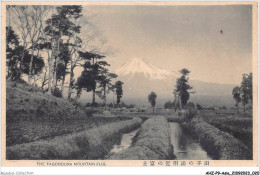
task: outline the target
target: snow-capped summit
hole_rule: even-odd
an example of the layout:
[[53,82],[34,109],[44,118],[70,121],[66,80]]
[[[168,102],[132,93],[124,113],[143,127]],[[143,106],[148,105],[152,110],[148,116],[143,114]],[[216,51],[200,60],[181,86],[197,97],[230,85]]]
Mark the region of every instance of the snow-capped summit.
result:
[[176,76],[176,73],[168,71],[169,70],[162,69],[152,64],[148,63],[142,59],[140,58],[132,58],[130,61],[122,65],[116,72],[118,75],[123,76],[132,76],[135,74],[142,74],[150,79],[161,79],[168,78],[172,76]]

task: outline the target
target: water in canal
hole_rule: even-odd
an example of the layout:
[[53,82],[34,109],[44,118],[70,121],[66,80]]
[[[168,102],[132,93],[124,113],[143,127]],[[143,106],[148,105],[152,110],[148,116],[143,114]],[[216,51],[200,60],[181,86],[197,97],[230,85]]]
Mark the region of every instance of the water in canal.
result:
[[171,141],[174,148],[174,155],[177,157],[174,159],[179,160],[210,160],[211,158],[207,153],[200,145],[199,140],[194,139],[189,133],[185,132],[179,124],[174,122],[170,122],[169,125],[170,125],[171,135]]
[[110,154],[117,153],[121,151],[130,147],[133,139],[139,129],[137,129],[129,133],[123,134],[121,139],[120,143],[114,145],[111,151],[110,150]]

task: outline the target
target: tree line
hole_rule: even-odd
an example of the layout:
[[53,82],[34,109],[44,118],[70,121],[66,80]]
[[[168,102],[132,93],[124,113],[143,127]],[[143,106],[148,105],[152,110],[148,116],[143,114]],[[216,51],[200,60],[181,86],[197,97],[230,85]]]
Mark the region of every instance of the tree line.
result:
[[[91,36],[86,39],[82,39],[82,26],[80,20],[82,16],[83,6],[73,5],[71,6],[7,6],[6,46],[6,51],[7,79],[14,80],[22,80],[25,75],[28,83],[46,89],[47,93],[61,96],[65,97],[64,93],[65,85],[68,85],[68,91],[67,96],[70,101],[72,100],[72,94],[76,92],[76,98],[79,98],[83,90],[93,93],[92,104],[95,105],[95,96],[98,95],[106,106],[106,94],[112,91],[117,95],[117,103],[119,103],[123,93],[122,87],[123,81],[112,82],[118,75],[109,72],[108,67],[111,65],[105,61],[105,54],[97,49],[87,50],[88,42],[94,36]],[[75,79],[75,68],[81,67],[83,70],[79,77]]]

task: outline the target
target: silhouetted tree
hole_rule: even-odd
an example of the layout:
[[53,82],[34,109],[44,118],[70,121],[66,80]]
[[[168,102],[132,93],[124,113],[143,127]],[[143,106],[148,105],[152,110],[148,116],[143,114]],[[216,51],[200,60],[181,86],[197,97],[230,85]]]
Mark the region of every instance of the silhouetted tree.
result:
[[156,104],[156,102],[157,94],[155,92],[151,92],[148,96],[148,99],[150,103],[153,108],[153,114],[154,112],[154,108]]
[[243,76],[240,89],[241,91],[241,98],[243,106],[244,112],[245,114],[245,108],[246,104],[248,104],[250,99],[251,103],[252,101],[252,73],[248,74],[243,74]]
[[113,91],[114,87],[111,82],[112,80],[113,79],[117,77],[117,75],[113,73],[109,73],[108,70],[108,69],[101,67],[100,72],[100,76],[98,80],[99,85],[100,86],[98,87],[102,89],[99,91],[97,91],[98,96],[104,101],[103,103],[105,107],[105,111],[106,109],[106,98],[107,96],[105,95],[111,91]]
[[60,49],[61,51],[59,55],[60,59],[60,62],[56,65],[57,69],[56,74],[57,79],[55,80],[57,81],[61,80],[61,90],[60,90],[62,94],[63,95],[65,80],[66,75],[69,73],[68,69],[67,69],[70,59],[71,56],[70,55],[69,49],[67,44],[65,44],[61,43]]
[[176,87],[174,91],[175,96],[177,97],[180,108],[182,111],[182,107],[187,104],[188,101],[190,97],[190,92],[187,91],[193,88],[188,84],[188,80],[189,80],[188,76],[190,72],[188,69],[185,68],[179,71],[182,75],[181,77],[177,79],[176,83]]
[[117,106],[120,102],[121,97],[122,99],[123,94],[123,90],[122,86],[124,83],[120,81],[117,81],[115,84],[116,93],[117,97]]
[[95,105],[95,97],[97,85],[97,82],[103,78],[101,78],[102,74],[102,70],[105,69],[103,68],[110,65],[105,61],[102,60],[105,56],[93,53],[87,52],[79,52],[80,56],[86,60],[84,65],[83,66],[84,69],[81,75],[81,77],[82,78],[78,79],[78,84],[76,84],[80,87],[82,80],[86,80],[84,81],[86,82],[81,85],[85,85],[87,92],[91,91],[93,92],[92,103],[94,107]]
[[86,90],[84,91],[89,92],[95,89],[96,83],[94,79],[93,74],[94,70],[92,65],[91,65],[90,61],[85,61],[84,66],[83,64],[83,69],[84,69],[81,73],[81,74],[78,78],[76,83],[77,95],[79,97],[82,91],[82,90]]
[[6,28],[6,56],[7,74],[7,78],[12,79],[10,80],[20,79],[21,74],[20,74],[19,70],[20,56],[23,50],[23,48],[19,46],[19,37],[15,33],[11,26],[7,27]]
[[[80,33],[80,28],[82,28],[78,25],[74,23],[78,18],[82,16],[81,11],[82,13],[82,6],[78,6],[74,5],[75,6],[58,6],[56,9],[57,13],[56,14],[52,14],[51,18],[46,21],[47,25],[44,30],[46,34],[48,37],[47,41],[50,42],[51,49],[52,51],[50,56],[48,62],[50,62],[49,67],[50,73],[52,72],[53,81],[52,82],[53,86],[50,86],[50,80],[49,82],[49,86],[48,87],[56,88],[58,76],[57,71],[58,65],[62,62],[61,56],[62,48],[61,48],[63,44],[68,46],[67,47],[69,48],[69,46],[75,47],[75,42],[77,39],[76,34]],[[69,56],[71,61],[71,57],[72,53],[69,53],[68,58]],[[64,81],[62,81],[62,90],[64,85]],[[68,51],[71,52],[70,48]],[[73,40],[74,42],[70,42]],[[70,83],[69,88],[71,85]],[[71,67],[73,67],[72,64]]]
[[241,91],[239,86],[235,86],[237,87],[234,87],[232,93],[233,97],[236,102],[235,106],[237,107],[238,114],[239,112],[239,104],[241,101]]
[[253,86],[252,88],[253,82],[253,77],[252,73],[249,73],[248,78],[247,76],[248,86],[248,90],[249,98],[251,102],[252,105],[253,102]]

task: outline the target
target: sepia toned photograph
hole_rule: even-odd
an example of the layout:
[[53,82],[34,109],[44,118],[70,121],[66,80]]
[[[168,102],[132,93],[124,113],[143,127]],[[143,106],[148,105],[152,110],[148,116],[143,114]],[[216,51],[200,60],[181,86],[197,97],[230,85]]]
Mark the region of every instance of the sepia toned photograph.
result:
[[[139,160],[140,166],[145,166],[145,161],[156,160],[172,162],[176,160],[203,160],[201,167],[217,160],[227,162],[235,160],[257,161],[258,149],[258,113],[257,106],[258,90],[257,73],[258,69],[257,46],[254,40],[254,17],[253,13],[256,3],[219,5],[215,4],[175,5],[174,3],[154,4],[107,3],[101,4],[90,3],[50,4],[2,3],[2,39],[2,97],[2,156],[5,162],[43,160],[68,160],[115,161],[127,166],[126,161]],[[120,165],[113,162],[113,166]]]

